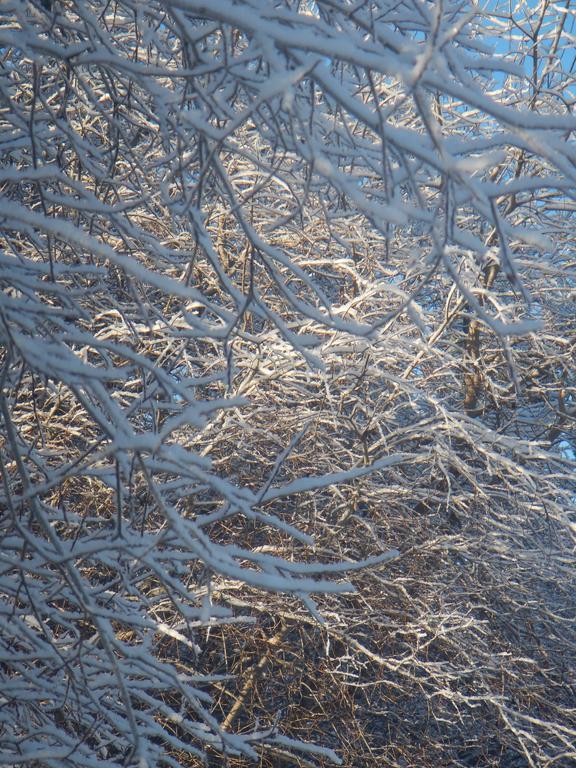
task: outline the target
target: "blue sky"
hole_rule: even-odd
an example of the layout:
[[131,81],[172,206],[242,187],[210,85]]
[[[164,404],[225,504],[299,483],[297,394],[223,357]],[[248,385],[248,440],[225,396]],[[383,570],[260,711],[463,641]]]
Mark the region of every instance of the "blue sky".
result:
[[[499,14],[506,15],[512,14],[518,26],[514,29],[507,24],[510,31],[501,35],[487,35],[486,39],[494,48],[496,54],[513,54],[520,49],[525,51],[527,55],[524,61],[528,74],[532,74],[532,62],[531,51],[522,30],[530,34],[540,17],[540,9],[543,4],[542,0],[485,0],[482,6],[484,11],[491,14],[495,21]],[[573,69],[576,56],[576,9],[572,9],[565,0],[550,3],[540,31],[539,42],[539,54],[541,58],[539,70],[540,74],[546,61],[545,56],[553,44],[553,34],[563,16],[566,16],[557,52],[561,60],[564,70],[569,72]],[[568,10],[564,12],[568,4]]]

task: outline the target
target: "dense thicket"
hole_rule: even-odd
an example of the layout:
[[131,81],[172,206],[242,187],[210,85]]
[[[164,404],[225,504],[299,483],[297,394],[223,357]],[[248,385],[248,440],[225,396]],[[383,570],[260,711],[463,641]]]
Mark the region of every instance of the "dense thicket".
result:
[[0,765],[49,766],[348,766],[567,766],[576,761],[574,545],[575,533],[576,302],[573,8],[569,4],[393,0],[301,2],[6,0],[0,18]]

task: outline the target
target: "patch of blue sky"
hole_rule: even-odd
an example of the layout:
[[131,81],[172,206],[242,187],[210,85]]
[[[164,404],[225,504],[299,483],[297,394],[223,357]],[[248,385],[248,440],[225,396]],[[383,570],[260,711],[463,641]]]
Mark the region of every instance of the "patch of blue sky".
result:
[[[547,68],[551,70],[549,57],[553,47],[556,47],[555,55],[559,61],[563,71],[569,72],[573,70],[576,58],[575,35],[576,15],[568,0],[548,4],[542,19],[543,2],[539,0],[485,0],[481,7],[481,12],[486,18],[487,26],[483,39],[493,50],[495,55],[513,58],[516,63],[524,67],[528,77],[533,78],[534,52],[538,54],[538,76],[542,76]],[[562,30],[557,45],[554,41],[558,30]],[[501,23],[501,34],[497,31]]]
[[568,459],[572,461],[576,461],[576,443],[566,439],[564,439],[559,442],[558,447],[563,456]]

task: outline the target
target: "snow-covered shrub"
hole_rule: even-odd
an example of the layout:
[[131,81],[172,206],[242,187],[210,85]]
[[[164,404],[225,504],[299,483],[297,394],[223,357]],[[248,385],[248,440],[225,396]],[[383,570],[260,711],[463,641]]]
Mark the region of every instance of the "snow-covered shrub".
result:
[[454,2],[258,2],[7,0],[0,19],[0,423],[0,765],[57,766],[330,765],[567,765],[574,761],[574,249],[574,157],[569,12],[543,2],[529,11]]

